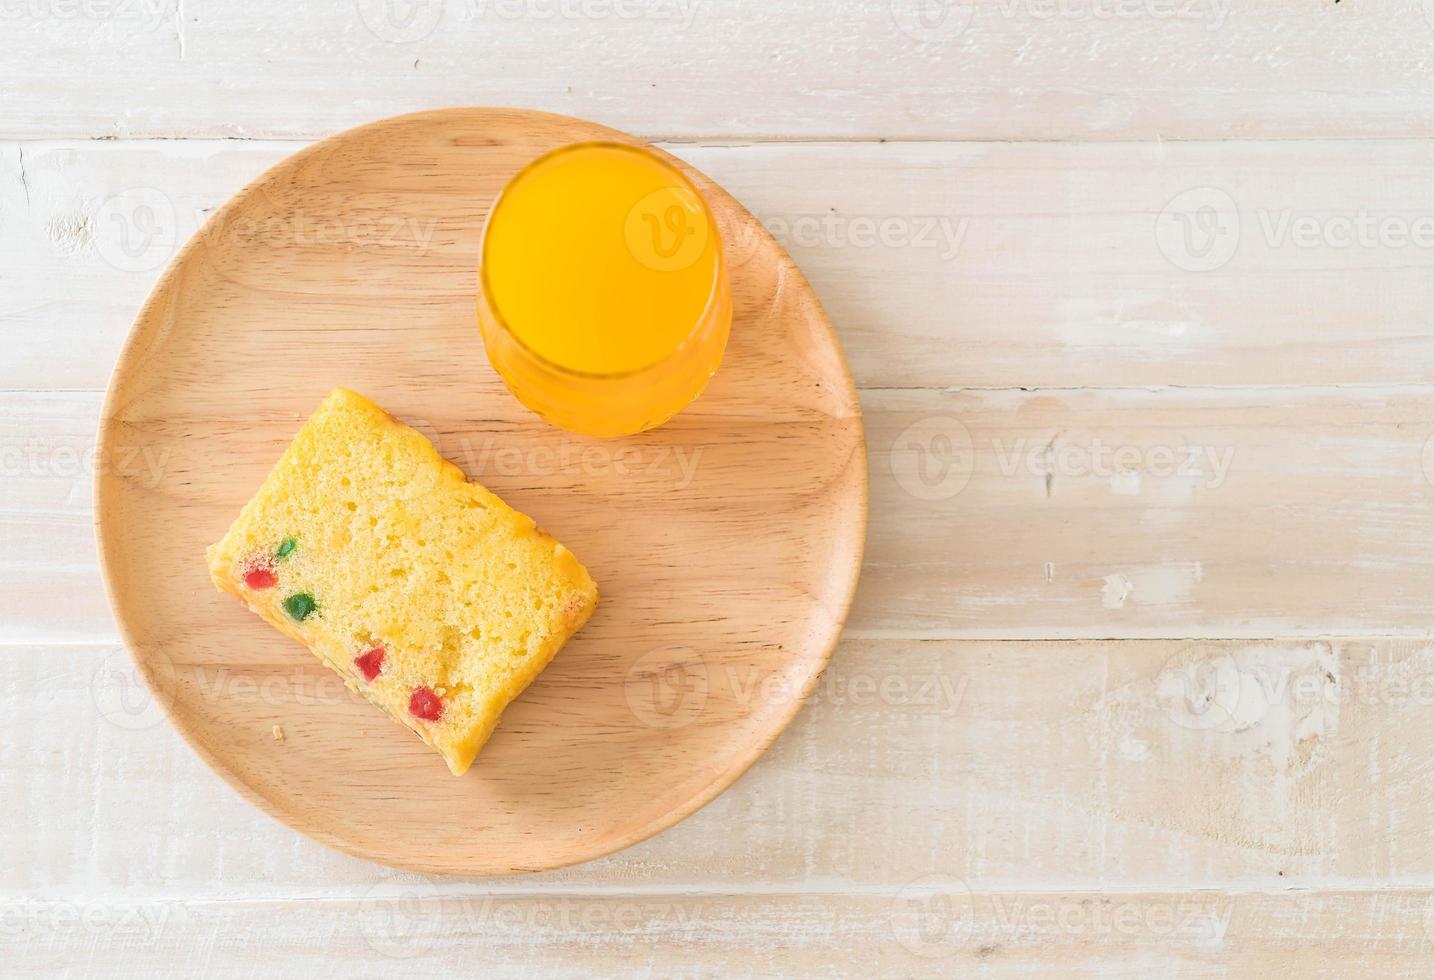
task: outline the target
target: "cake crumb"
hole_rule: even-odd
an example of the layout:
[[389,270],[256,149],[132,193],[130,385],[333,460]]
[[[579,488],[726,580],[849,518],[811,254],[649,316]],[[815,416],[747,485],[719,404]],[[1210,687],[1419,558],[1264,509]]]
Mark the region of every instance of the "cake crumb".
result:
[[283,728],[277,724],[272,727],[271,732],[273,739],[277,742],[282,742],[285,738],[285,734]]

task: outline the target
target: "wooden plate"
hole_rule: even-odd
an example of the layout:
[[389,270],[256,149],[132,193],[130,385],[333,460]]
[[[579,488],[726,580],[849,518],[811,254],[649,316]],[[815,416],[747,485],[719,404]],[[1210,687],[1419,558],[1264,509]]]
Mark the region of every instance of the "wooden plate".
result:
[[[553,429],[512,399],[488,365],[475,322],[476,259],[483,220],[498,190],[522,164],[554,146],[585,139],[636,140],[585,121],[528,111],[468,109],[419,113],[360,127],[309,147],[270,170],[221,208],[169,266],[140,314],[113,376],[100,428],[97,531],[109,596],[125,639],[154,694],[198,753],[245,796],[295,829],[352,854],[412,870],[483,875],[547,869],[602,856],[665,829],[714,797],[759,757],[797,711],[832,652],[858,577],[866,513],[866,462],[858,399],[830,325],[802,275],[756,220],[709,179],[684,167],[710,197],[727,245],[737,314],[724,366],[699,401],[663,428],[624,440],[591,440]],[[457,779],[415,737],[348,692],[325,667],[209,584],[203,548],[220,537],[310,412],[333,385],[354,387],[430,437],[446,457],[545,527],[586,562],[604,595],[594,619],[514,705],[468,775]]]

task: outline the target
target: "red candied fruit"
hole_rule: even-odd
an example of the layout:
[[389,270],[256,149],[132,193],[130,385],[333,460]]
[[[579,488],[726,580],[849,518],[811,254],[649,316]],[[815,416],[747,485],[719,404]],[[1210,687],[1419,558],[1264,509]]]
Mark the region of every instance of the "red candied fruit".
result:
[[260,565],[249,569],[244,575],[244,581],[247,587],[254,590],[264,590],[274,587],[278,582],[277,574],[268,565]]
[[443,701],[428,686],[421,686],[414,690],[410,698],[409,707],[410,714],[418,718],[432,722],[438,721],[441,716],[443,708]]
[[380,645],[355,658],[354,662],[366,681],[372,682],[381,673],[385,659],[386,650]]

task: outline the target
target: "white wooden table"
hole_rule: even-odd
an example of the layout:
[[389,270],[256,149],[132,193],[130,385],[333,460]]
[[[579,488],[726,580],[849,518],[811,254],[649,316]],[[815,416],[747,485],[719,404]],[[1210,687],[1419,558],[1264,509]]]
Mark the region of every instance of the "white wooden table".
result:
[[[396,1],[0,0],[0,799],[0,972],[47,975],[380,976],[480,971],[484,976],[836,975],[1425,976],[1434,952],[1434,29],[1434,0],[957,0],[462,0]],[[514,104],[580,115],[656,139],[730,188],[785,242],[828,306],[863,394],[871,453],[872,503],[866,570],[847,631],[815,699],[762,761],[719,800],[666,834],[600,862],[527,878],[470,882],[397,873],[334,853],[272,822],[224,788],[144,699],[102,597],[91,533],[92,438],[103,386],[136,309],[173,247],[245,181],[309,140],[385,114],[452,104]]]

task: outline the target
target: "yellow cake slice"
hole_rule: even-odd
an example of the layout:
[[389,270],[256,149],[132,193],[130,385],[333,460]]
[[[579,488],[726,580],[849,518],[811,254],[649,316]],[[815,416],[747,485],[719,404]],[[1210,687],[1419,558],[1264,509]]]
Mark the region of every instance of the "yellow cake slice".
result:
[[592,613],[597,603],[597,585],[570,551],[442,457],[427,439],[354,392],[335,388],[298,434],[225,536],[206,552],[212,580],[282,632],[302,643],[361,694],[440,752],[455,776],[464,773],[491,734],[504,708],[527,687]]

